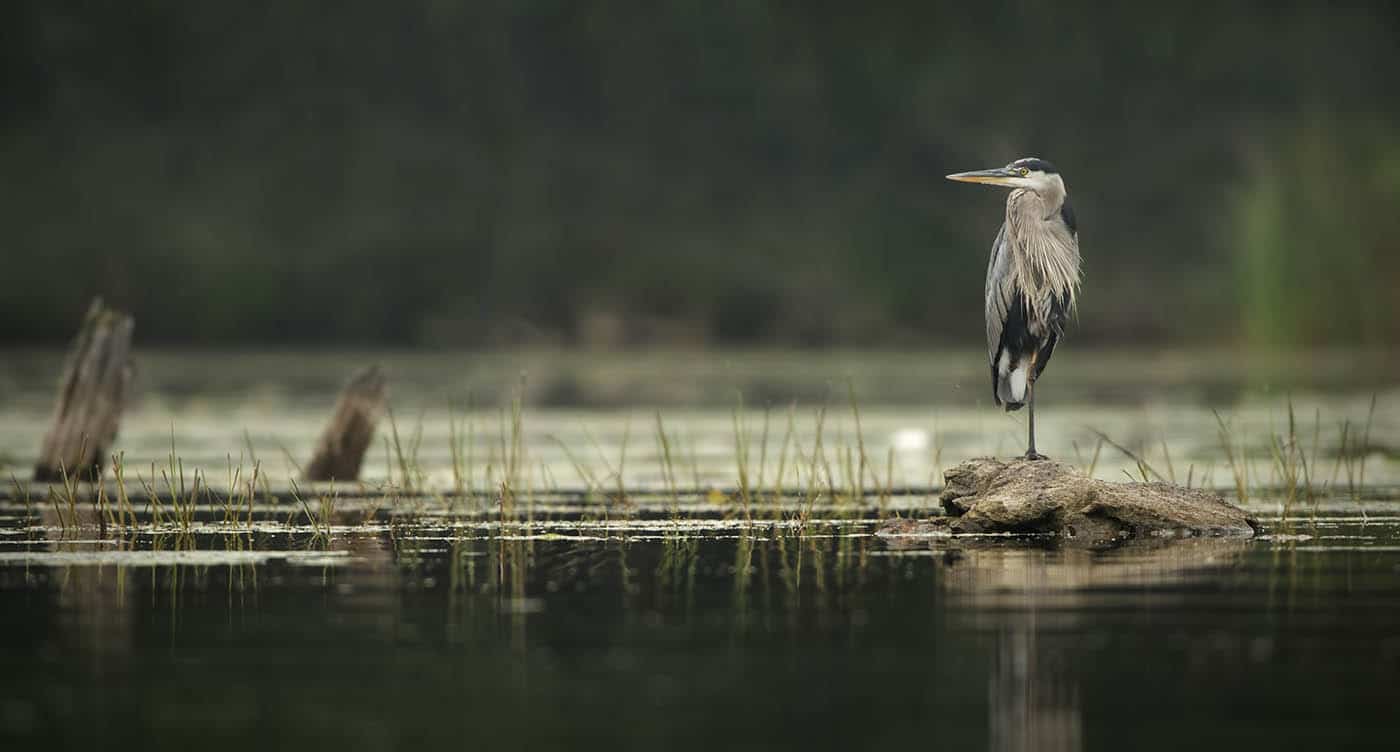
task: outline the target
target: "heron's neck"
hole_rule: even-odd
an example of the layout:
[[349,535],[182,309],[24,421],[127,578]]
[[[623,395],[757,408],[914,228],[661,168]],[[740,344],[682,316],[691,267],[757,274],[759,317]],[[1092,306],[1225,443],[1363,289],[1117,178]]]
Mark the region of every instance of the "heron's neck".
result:
[[1064,182],[1057,173],[1046,177],[1043,183],[1034,188],[1023,188],[1015,190],[1008,199],[1008,210],[1037,211],[1040,219],[1047,220],[1057,215],[1064,204],[1067,194]]

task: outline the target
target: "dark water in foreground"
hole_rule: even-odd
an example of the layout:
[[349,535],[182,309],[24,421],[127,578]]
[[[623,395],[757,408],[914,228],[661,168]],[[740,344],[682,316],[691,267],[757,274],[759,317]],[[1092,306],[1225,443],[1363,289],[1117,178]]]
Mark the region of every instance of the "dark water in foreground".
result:
[[1379,501],[1362,508],[1340,502],[1287,521],[1263,506],[1256,510],[1275,535],[1263,540],[1150,542],[1097,553],[1000,538],[878,538],[868,514],[816,514],[806,526],[695,516],[679,523],[643,513],[609,519],[555,513],[549,521],[501,526],[489,517],[431,517],[336,527],[327,543],[307,530],[269,522],[234,534],[201,524],[189,535],[103,535],[24,526],[9,509],[0,539],[0,739],[32,748],[252,748],[274,742],[320,749],[478,747],[512,749],[831,748],[1057,749],[1152,748],[1381,748],[1393,745],[1400,719],[1400,505]]

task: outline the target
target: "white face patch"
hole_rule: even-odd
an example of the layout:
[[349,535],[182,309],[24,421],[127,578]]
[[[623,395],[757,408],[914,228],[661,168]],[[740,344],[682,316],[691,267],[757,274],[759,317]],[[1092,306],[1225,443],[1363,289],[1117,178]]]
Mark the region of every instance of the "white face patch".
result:
[[1050,200],[1046,203],[1056,203],[1064,198],[1066,191],[1063,180],[1059,174],[1049,174],[1039,171],[1031,171],[1025,176],[1011,179],[1010,184],[1016,187],[1033,191]]

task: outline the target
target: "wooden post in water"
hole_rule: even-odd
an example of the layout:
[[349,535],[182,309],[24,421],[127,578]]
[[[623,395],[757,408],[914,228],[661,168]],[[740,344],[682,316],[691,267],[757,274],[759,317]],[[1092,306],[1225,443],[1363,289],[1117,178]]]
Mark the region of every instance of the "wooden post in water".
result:
[[100,298],[92,302],[69,353],[61,380],[52,425],[44,439],[34,473],[35,482],[59,482],[65,473],[71,479],[94,480],[100,478],[108,451],[116,436],[132,377],[130,354],[134,322],[131,316],[105,307]]
[[319,440],[313,457],[303,473],[307,481],[357,481],[363,458],[372,440],[378,422],[386,409],[386,380],[379,366],[373,365],[357,373],[341,392],[331,418]]

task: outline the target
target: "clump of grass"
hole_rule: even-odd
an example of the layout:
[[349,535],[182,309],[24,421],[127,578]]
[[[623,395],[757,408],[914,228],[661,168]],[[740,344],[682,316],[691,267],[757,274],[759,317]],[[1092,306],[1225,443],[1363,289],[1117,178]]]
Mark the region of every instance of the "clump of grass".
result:
[[60,496],[53,489],[51,485],[49,488],[48,499],[53,509],[55,516],[59,523],[60,530],[66,533],[71,526],[64,514],[60,505]]
[[339,492],[332,481],[326,493],[320,495],[319,500],[319,516],[322,522],[329,537],[330,527],[334,519],[335,507],[338,500]]
[[[1130,474],[1124,471],[1131,481],[1140,480],[1145,483],[1151,482],[1154,478],[1161,482],[1166,482],[1166,478],[1146,461],[1141,455],[1116,442],[1104,433],[1095,429],[1090,429],[1099,439],[1101,443],[1106,443],[1133,461],[1139,474],[1139,478],[1135,478]],[[1094,461],[1097,462],[1097,448]]]
[[226,464],[228,484],[223,500],[223,509],[222,524],[226,526],[231,524],[236,520],[238,511],[235,506],[235,493],[240,487],[241,474],[243,469],[243,459],[240,455],[240,462],[235,470],[232,461],[231,454],[226,454]]
[[66,531],[70,526],[74,528],[78,527],[77,502],[77,478],[70,474],[63,461],[60,459],[60,476],[63,492],[63,498],[68,512],[66,520],[60,513],[59,517],[61,528]]
[[878,502],[878,512],[880,517],[886,516],[887,512],[887,507],[894,481],[894,461],[895,457],[894,446],[887,447],[886,460],[886,477],[884,485],[879,489]]
[[812,509],[822,492],[820,471],[824,471],[827,491],[829,495],[834,488],[823,442],[823,437],[826,409],[826,403],[817,410],[814,442],[806,487],[798,514],[799,533],[804,533],[811,516]]
[[775,518],[778,513],[780,500],[785,492],[785,482],[789,451],[792,446],[795,428],[796,414],[796,402],[789,404],[787,424],[785,434],[779,455],[775,483],[775,492],[770,497],[770,501],[773,507]]
[[456,405],[449,404],[448,414],[449,422],[449,447],[451,455],[453,480],[455,494],[469,503],[473,500],[474,476],[475,427],[471,415],[471,397],[469,392],[464,412],[466,417],[465,438],[458,423]]
[[[418,460],[423,433],[422,414],[419,415],[414,433],[406,448],[399,431],[393,409],[390,406],[387,410],[391,431],[389,440],[399,472],[399,482],[403,491],[411,494],[423,487],[425,479]],[[393,486],[393,464],[389,464],[389,483]]]
[[[193,487],[187,490],[183,459],[177,456],[174,434],[172,425],[171,438],[171,450],[167,458],[167,466],[159,470],[169,497],[177,526],[184,533],[189,533],[193,525],[194,510],[201,483],[200,471],[196,469],[193,475]],[[153,465],[152,474],[153,479],[155,474]]]
[[1165,436],[1161,436],[1160,441],[1163,457],[1166,464],[1168,477],[1171,483],[1175,484],[1177,481],[1174,466],[1171,457],[1170,450],[1166,442]]
[[1084,467],[1085,474],[1091,477],[1093,476],[1100,457],[1102,448],[1105,442],[1103,436],[1098,436],[1093,453],[1086,464],[1077,441],[1072,441],[1072,446],[1076,454],[1077,463]]
[[1298,500],[1301,492],[1309,501],[1315,502],[1306,455],[1298,440],[1296,414],[1290,397],[1287,407],[1288,422],[1286,435],[1271,433],[1269,449],[1276,473],[1280,481],[1280,487],[1283,495],[1285,520],[1291,515],[1294,505]]
[[331,539],[331,526],[339,493],[332,481],[326,493],[318,495],[318,509],[314,511],[301,494],[301,490],[294,478],[290,480],[290,492],[292,497],[300,506],[307,520],[313,531],[312,542],[328,543]]
[[[301,496],[300,489],[294,478],[290,484],[291,487],[290,492],[292,497],[301,507],[305,515],[308,522],[312,527],[313,531],[313,541],[322,538],[322,530],[320,522],[307,503]],[[291,520],[288,518],[287,524],[291,525]]]
[[[1367,417],[1362,429],[1358,431],[1352,424],[1350,419],[1346,419],[1340,424],[1337,454],[1330,481],[1335,487],[1339,482],[1339,475],[1344,469],[1348,495],[1351,500],[1359,502],[1364,489],[1366,462],[1370,452],[1370,435],[1376,407],[1376,395],[1373,394],[1369,404]],[[1365,513],[1364,507],[1362,513],[1364,519]]]
[[520,475],[523,464],[523,403],[526,380],[522,374],[517,390],[511,401],[509,430],[506,429],[506,416],[503,410],[501,415],[500,454],[504,467],[499,489],[499,510],[502,521],[514,518],[516,512],[517,494],[522,484]]
[[29,526],[34,517],[32,507],[32,502],[28,486],[20,483],[12,471],[9,476],[15,489],[15,498],[22,498],[25,506],[25,524]]
[[663,480],[670,495],[673,520],[679,518],[679,495],[672,454],[671,441],[666,432],[660,411],[655,412],[656,429],[658,452],[661,462],[660,468]]
[[[848,378],[847,383],[848,400],[853,415],[858,451],[858,463],[854,485],[858,491],[858,495],[863,496],[865,485],[865,475],[870,463],[865,444],[860,412],[852,380]],[[878,476],[874,480],[878,487]]]
[[618,502],[624,505],[628,503],[628,496],[625,485],[625,473],[627,453],[630,436],[630,426],[631,420],[630,415],[624,420],[623,434],[619,449],[619,458],[616,475],[616,498]]
[[585,486],[585,499],[589,500],[602,494],[602,484],[589,467],[579,460],[570,448],[562,440],[555,436],[550,437],[560,448]]
[[1212,413],[1216,420],[1220,442],[1233,478],[1237,500],[1242,505],[1247,504],[1249,500],[1249,480],[1243,443],[1236,440],[1232,428],[1216,410],[1212,409]]
[[749,473],[748,468],[749,452],[746,426],[742,426],[740,414],[743,409],[742,392],[738,397],[738,403],[732,412],[733,431],[737,470],[738,489],[744,517],[746,521],[752,522],[750,502]]
[[1369,406],[1362,441],[1357,483],[1352,488],[1352,493],[1354,500],[1359,498],[1358,490],[1364,488],[1365,482],[1366,463],[1370,452],[1370,437],[1376,405],[1376,396],[1373,392]]
[[135,528],[137,521],[136,514],[129,497],[125,480],[124,453],[113,454],[113,470],[118,496],[117,500],[119,513],[119,519],[124,521],[122,525],[129,528]]
[[757,488],[761,491],[765,486],[767,463],[767,458],[770,423],[771,411],[769,405],[765,404],[763,415],[763,425],[760,439],[759,458],[759,470],[757,484]]

